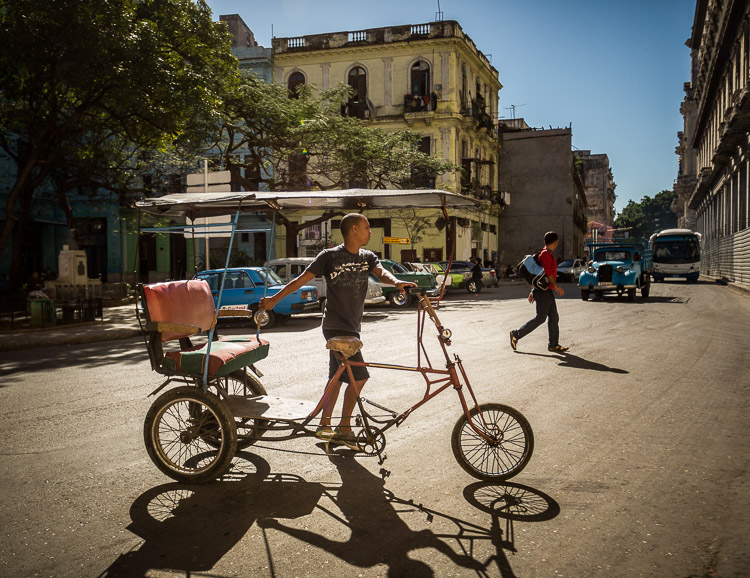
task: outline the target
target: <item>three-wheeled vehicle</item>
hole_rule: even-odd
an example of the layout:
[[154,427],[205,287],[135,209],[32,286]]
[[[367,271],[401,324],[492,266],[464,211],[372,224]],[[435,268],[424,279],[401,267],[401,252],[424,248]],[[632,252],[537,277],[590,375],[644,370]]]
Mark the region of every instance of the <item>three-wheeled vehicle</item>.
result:
[[[265,442],[314,437],[323,407],[345,371],[353,381],[352,367],[359,366],[420,373],[427,385],[420,401],[401,411],[394,411],[366,398],[358,398],[355,413],[356,451],[385,459],[386,431],[400,424],[425,403],[449,388],[455,391],[462,409],[451,435],[452,451],[460,467],[479,480],[502,481],[518,474],[531,459],[534,443],[531,426],[521,412],[501,403],[478,403],[459,355],[449,355],[452,333],[437,317],[441,295],[430,299],[423,290],[417,290],[416,333],[416,366],[407,366],[350,360],[362,345],[356,338],[339,337],[328,340],[327,347],[334,352],[340,364],[318,401],[287,399],[267,394],[256,364],[268,355],[269,342],[259,336],[261,311],[216,308],[208,282],[198,279],[139,285],[137,312],[153,369],[167,378],[151,395],[161,392],[148,410],[144,426],[144,441],[150,457],[158,468],[173,479],[188,483],[203,483],[220,477],[228,471],[236,450],[249,446],[262,438]],[[475,201],[463,196],[439,190],[374,190],[355,189],[342,191],[303,192],[178,194],[137,202],[139,210],[171,217],[187,217],[192,222],[201,217],[234,214],[230,251],[241,212],[333,208],[361,212],[371,209],[439,208],[450,227],[449,207],[471,207]],[[217,316],[254,317],[258,328],[255,335],[218,337],[217,332]],[[440,363],[432,364],[423,340],[426,325],[433,332],[442,354]],[[205,343],[194,344],[190,338],[206,333]],[[169,228],[183,233],[185,225]],[[162,392],[168,385],[179,385]]]

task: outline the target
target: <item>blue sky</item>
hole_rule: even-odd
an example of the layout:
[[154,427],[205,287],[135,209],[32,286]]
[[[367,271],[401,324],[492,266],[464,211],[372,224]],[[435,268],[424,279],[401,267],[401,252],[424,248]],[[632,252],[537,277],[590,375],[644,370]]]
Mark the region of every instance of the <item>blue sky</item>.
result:
[[[573,3],[558,0],[439,0],[444,20],[457,20],[483,53],[490,56],[503,87],[499,97],[499,113],[511,119],[515,104],[515,118],[523,117],[530,126],[548,128],[572,126],[574,147],[609,156],[615,182],[618,213],[631,200],[638,201],[672,187],[678,171],[677,134],[683,127],[679,108],[684,96],[683,83],[690,81],[690,58],[685,42],[690,36],[696,2],[691,0],[583,0]],[[283,37],[435,21],[438,0],[379,0],[371,3],[327,0],[207,0],[216,20],[222,14],[239,14],[254,33],[259,44],[270,48],[272,35]]]

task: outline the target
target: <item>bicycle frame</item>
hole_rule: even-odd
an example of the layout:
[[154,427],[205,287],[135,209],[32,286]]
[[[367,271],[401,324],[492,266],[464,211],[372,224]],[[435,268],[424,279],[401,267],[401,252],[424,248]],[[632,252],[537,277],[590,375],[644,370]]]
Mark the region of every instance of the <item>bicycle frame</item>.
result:
[[[320,413],[334,390],[339,387],[342,374],[346,371],[351,384],[355,381],[352,368],[359,367],[386,369],[421,373],[425,381],[426,389],[422,399],[399,414],[357,395],[357,403],[361,414],[362,426],[370,437],[369,422],[383,424],[382,431],[386,431],[394,425],[398,427],[411,413],[451,386],[457,393],[464,412],[472,429],[487,442],[494,445],[498,442],[476,426],[470,415],[470,409],[463,391],[465,386],[475,407],[478,403],[459,356],[455,353],[452,361],[446,347],[450,345],[451,331],[443,327],[432,304],[424,291],[420,291],[417,314],[417,366],[407,366],[370,362],[353,361],[334,351],[340,362],[338,369],[329,380],[321,400],[303,425],[307,423]],[[446,370],[433,367],[423,343],[424,326],[428,317],[432,320],[438,332],[438,338],[446,363]],[[364,407],[363,401],[392,414],[391,419],[381,420],[368,413]],[[490,428],[480,413],[485,429]],[[421,363],[424,356],[425,364]]]

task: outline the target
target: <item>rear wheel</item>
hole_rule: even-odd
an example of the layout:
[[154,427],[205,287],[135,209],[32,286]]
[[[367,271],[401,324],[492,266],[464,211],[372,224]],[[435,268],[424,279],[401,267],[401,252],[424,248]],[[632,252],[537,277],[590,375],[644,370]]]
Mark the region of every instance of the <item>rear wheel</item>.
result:
[[147,451],[154,464],[165,474],[179,482],[197,484],[209,482],[223,475],[229,468],[236,449],[237,435],[233,417],[224,403],[213,393],[203,391],[197,387],[185,386],[164,392],[152,405],[147,413],[144,425],[144,439]]
[[472,293],[472,294],[477,293],[478,287],[478,285],[476,281],[472,279],[467,283],[466,288],[467,292]]
[[534,442],[532,429],[525,417],[518,411],[506,405],[494,403],[487,403],[470,409],[471,423],[494,441],[488,442],[473,429],[465,414],[461,415],[454,426],[451,438],[452,451],[460,466],[473,477],[486,481],[500,481],[513,477],[522,471],[527,464],[533,452]]
[[[243,369],[217,379],[209,385],[209,389],[214,388],[219,397],[223,398],[225,392],[230,396],[239,396],[246,397],[267,395],[265,388],[252,370]],[[242,417],[234,417],[237,433],[237,449],[243,449],[257,442],[265,432],[269,421]],[[225,391],[218,391],[217,385]]]
[[641,286],[641,296],[644,298],[648,298],[650,293],[650,287],[651,281],[649,277],[648,278],[647,276],[645,281]]

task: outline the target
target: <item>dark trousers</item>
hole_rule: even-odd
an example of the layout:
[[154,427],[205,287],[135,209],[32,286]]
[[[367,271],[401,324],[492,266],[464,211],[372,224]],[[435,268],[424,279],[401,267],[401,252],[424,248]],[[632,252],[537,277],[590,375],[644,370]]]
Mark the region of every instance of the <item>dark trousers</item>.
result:
[[548,324],[549,342],[548,347],[556,347],[559,343],[559,317],[556,305],[555,293],[551,290],[541,290],[535,287],[532,291],[535,300],[536,310],[536,316],[530,320],[514,333],[519,340],[533,331],[547,320]]

